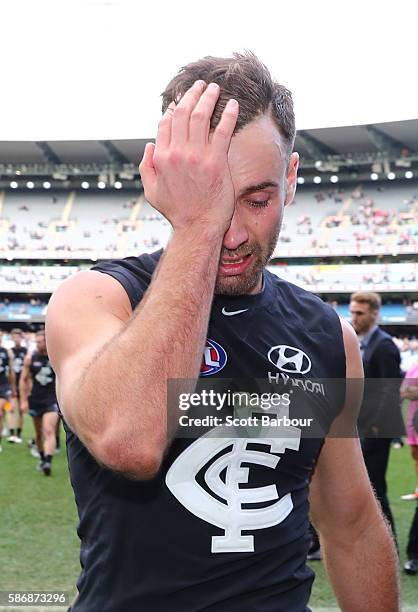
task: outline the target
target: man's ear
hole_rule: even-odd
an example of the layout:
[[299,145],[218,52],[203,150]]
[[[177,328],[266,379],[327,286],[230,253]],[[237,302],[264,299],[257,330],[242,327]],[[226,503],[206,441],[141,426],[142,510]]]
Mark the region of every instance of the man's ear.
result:
[[299,155],[297,152],[293,152],[290,157],[288,165],[287,174],[287,184],[285,200],[284,205],[286,206],[293,201],[296,189],[297,179],[297,174],[299,163]]

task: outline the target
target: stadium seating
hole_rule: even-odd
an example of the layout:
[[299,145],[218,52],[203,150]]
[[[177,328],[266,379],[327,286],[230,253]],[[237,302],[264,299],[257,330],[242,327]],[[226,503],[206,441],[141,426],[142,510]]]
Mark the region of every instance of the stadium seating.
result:
[[[86,258],[95,259],[112,256],[121,257],[154,250],[165,245],[170,235],[170,224],[146,202],[141,194],[82,192],[36,194],[6,193],[0,216],[0,252],[11,258],[38,258],[41,252],[45,258]],[[286,208],[282,230],[275,253],[277,257],[307,257],[405,253],[418,253],[418,185],[407,183],[364,188],[360,186],[342,189],[303,188],[298,191],[294,202]]]
[[[327,264],[315,265],[311,264],[297,265],[272,265],[267,268],[279,277],[316,293],[348,293],[359,290],[360,288],[384,293],[397,291],[406,292],[413,292],[418,290],[418,263],[394,263],[392,264],[345,264],[333,265]],[[0,266],[0,283],[2,292],[17,293],[51,293],[62,281],[80,270],[89,268],[88,264],[78,266],[24,266],[6,265]],[[157,250],[158,245],[152,248]]]

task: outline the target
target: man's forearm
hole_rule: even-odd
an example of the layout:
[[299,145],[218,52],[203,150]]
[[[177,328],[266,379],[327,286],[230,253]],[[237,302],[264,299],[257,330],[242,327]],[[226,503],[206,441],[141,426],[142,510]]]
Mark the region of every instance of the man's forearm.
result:
[[9,382],[13,396],[16,395],[17,390],[16,385],[16,377],[14,372],[12,371],[9,376]]
[[399,590],[398,559],[394,543],[388,528],[379,516],[356,540],[352,541],[344,531],[344,525],[341,525],[341,540],[331,542],[321,539],[327,573],[331,581],[341,609],[348,612],[382,612],[399,612]]
[[198,232],[190,230],[187,234],[174,234],[157,269],[152,282],[142,301],[123,330],[103,348],[85,372],[74,400],[77,405],[73,422],[77,433],[97,458],[110,467],[134,474],[138,454],[146,451],[163,453],[168,442],[167,429],[167,380],[172,379],[196,379],[199,372],[207,330],[223,235],[202,229]]
[[27,401],[30,394],[30,383],[25,381],[25,380],[22,376],[19,383],[19,392],[20,400],[23,401]]

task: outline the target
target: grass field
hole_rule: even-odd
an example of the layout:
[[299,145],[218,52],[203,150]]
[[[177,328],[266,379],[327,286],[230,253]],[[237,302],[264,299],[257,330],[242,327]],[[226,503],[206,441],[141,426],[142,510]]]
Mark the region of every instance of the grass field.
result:
[[[57,589],[67,591],[71,597],[75,595],[75,582],[79,572],[79,563],[78,559],[79,545],[76,534],[77,516],[64,451],[55,457],[53,463],[53,477],[47,478],[35,471],[37,460],[30,456],[26,441],[33,434],[29,422],[25,429],[25,443],[21,445],[11,445],[3,442],[4,451],[0,456],[0,590],[28,590],[35,589],[50,590]],[[408,530],[414,511],[414,502],[400,501],[400,494],[412,491],[415,483],[414,471],[408,447],[399,450],[392,450],[389,471],[389,488],[391,504],[398,530],[402,564],[405,559],[405,548]],[[335,599],[320,562],[313,562],[312,566],[317,574],[310,603],[315,612],[323,608],[336,607]],[[402,603],[405,610],[418,610],[418,576],[402,576]]]

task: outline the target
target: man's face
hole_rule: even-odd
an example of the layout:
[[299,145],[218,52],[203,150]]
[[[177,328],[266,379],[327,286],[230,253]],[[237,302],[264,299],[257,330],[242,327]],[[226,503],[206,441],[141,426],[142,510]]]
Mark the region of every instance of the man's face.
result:
[[43,334],[37,334],[36,337],[36,343],[37,351],[41,353],[45,353],[46,351],[46,346],[45,335]]
[[376,324],[378,317],[380,311],[371,309],[369,304],[352,301],[349,308],[351,315],[352,324],[357,335],[364,335]]
[[22,337],[20,334],[14,333],[10,335],[13,342],[16,347],[20,347],[22,342]]
[[293,153],[288,163],[284,140],[270,117],[265,115],[250,123],[232,138],[228,156],[229,165],[236,198],[234,214],[229,228],[224,236],[215,290],[216,294],[231,295],[253,294],[260,291],[262,286],[262,270],[269,260],[276,245],[282,220],[283,208],[293,200],[296,182],[298,162],[298,153]]

